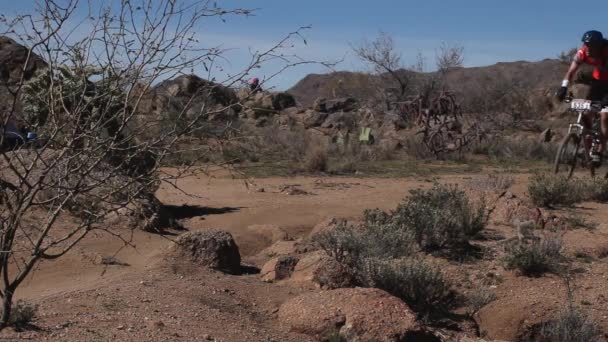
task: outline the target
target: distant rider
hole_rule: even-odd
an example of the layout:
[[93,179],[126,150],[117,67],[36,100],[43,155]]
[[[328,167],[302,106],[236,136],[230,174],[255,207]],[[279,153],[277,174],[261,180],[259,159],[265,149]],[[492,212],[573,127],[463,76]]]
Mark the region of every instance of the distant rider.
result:
[[[591,158],[593,163],[598,166],[602,164],[602,156],[605,149],[606,141],[608,134],[608,40],[605,40],[601,32],[593,30],[585,33],[582,38],[583,45],[576,54],[565,76],[561,86],[556,95],[560,101],[564,100],[567,94],[568,87],[577,71],[582,64],[594,65],[593,78],[590,89],[586,97],[589,101],[602,101],[603,107],[600,112],[601,118],[601,143],[598,149],[597,153],[591,153]],[[586,117],[584,121],[585,126],[590,127],[591,117]]]
[[250,80],[250,85],[249,83],[251,93],[254,94],[255,94],[262,91],[259,78],[255,77]]

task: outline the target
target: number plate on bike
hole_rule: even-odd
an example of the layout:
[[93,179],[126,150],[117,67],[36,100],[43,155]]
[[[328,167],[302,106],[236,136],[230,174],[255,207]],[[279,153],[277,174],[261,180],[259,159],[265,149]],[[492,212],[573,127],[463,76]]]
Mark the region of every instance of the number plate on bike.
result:
[[591,110],[591,101],[578,99],[574,99],[576,100],[572,100],[571,105],[571,109],[576,110]]

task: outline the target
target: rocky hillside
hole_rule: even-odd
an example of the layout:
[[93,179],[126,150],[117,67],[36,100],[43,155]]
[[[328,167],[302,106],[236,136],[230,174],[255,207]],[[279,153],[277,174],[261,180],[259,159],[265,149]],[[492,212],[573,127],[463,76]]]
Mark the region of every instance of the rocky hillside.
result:
[[[459,68],[451,71],[447,76],[447,83],[450,88],[457,92],[465,109],[474,107],[478,102],[493,97],[496,92],[506,89],[514,89],[521,93],[532,95],[546,94],[557,86],[568,66],[558,60],[550,59],[537,62],[528,62],[522,61],[496,64],[491,66],[467,68]],[[351,96],[362,100],[372,97],[377,88],[379,77],[357,72],[336,72],[327,74],[312,74],[307,76],[289,90],[304,106],[310,105],[318,97],[332,98]],[[432,77],[435,73],[419,73],[403,70],[401,72],[409,74],[413,80],[411,88],[415,88],[417,82]],[[390,87],[394,85],[384,82],[383,86]]]

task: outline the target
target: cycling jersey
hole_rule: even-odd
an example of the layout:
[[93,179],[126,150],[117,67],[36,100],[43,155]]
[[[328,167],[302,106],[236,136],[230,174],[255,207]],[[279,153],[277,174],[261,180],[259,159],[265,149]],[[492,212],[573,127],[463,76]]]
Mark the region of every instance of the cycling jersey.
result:
[[608,81],[608,41],[605,41],[604,46],[601,51],[601,55],[597,57],[593,57],[589,55],[589,48],[585,45],[581,47],[578,51],[574,59],[578,63],[582,63],[594,66],[595,68],[593,72],[593,78],[597,80]]

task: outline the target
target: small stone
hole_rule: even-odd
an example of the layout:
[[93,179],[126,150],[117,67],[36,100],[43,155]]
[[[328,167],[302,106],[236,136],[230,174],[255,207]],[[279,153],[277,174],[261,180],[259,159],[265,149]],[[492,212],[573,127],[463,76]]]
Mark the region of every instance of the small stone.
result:
[[148,322],[148,325],[149,329],[159,329],[159,330],[164,328],[165,326],[164,322],[159,320],[155,321]]
[[116,328],[119,330],[123,330],[125,327],[126,326],[120,325]]

